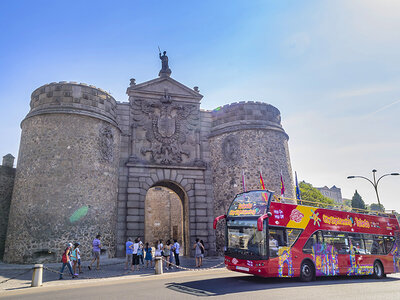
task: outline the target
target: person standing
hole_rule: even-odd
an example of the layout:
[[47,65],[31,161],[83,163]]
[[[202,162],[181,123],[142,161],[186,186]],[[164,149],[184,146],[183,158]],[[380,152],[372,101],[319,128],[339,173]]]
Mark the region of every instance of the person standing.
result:
[[142,264],[144,267],[143,252],[143,247],[144,249],[143,243],[140,238],[140,237],[137,238],[139,245],[138,251],[137,253],[139,261],[139,264]]
[[133,245],[133,254],[132,261],[133,259],[132,266],[132,271],[135,271],[135,265],[137,265],[137,269],[139,272],[140,268],[139,263],[138,251],[139,247],[139,243],[138,239],[135,239],[135,241]]
[[193,248],[195,251],[195,257],[196,267],[201,267],[202,263],[202,259],[203,255],[201,251],[202,247],[204,248],[202,244],[200,242],[198,238],[197,237],[193,246]]
[[164,248],[164,252],[163,255],[166,262],[166,269],[169,269],[171,265],[170,266],[170,262],[169,258],[170,260],[171,250],[171,245],[170,240],[167,240],[166,245]]
[[60,280],[63,279],[63,272],[66,266],[67,266],[71,274],[72,278],[75,278],[75,276],[72,269],[70,261],[70,257],[72,248],[72,243],[68,243],[66,248],[62,256],[62,267],[60,271],[60,275],[59,278]]
[[205,246],[203,240],[200,240],[200,243],[202,247],[201,248],[201,253],[202,255],[200,261],[200,267],[202,266],[202,262],[205,254]]
[[176,241],[178,240],[174,239],[174,246],[173,244],[174,252],[173,250],[175,261],[175,263],[178,267],[180,264],[179,256],[180,244]]
[[125,270],[129,269],[127,268],[132,268],[133,249],[133,243],[131,238],[128,238],[128,241],[126,243],[126,257]]
[[92,265],[97,259],[97,268],[95,269],[99,270],[101,268],[99,267],[100,261],[100,254],[102,245],[100,240],[101,236],[102,235],[98,234],[92,243],[93,248],[92,251],[93,258],[88,268],[90,270],[92,269]]
[[148,268],[150,263],[150,267],[154,266],[152,264],[152,248],[150,247],[148,242],[146,242],[146,245],[144,249],[145,250],[145,254],[146,268]]

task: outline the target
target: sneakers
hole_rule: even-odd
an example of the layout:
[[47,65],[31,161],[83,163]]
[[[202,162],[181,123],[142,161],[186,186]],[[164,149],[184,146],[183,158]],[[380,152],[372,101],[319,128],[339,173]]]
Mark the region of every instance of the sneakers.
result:
[[73,275],[76,277],[80,275],[77,273]]

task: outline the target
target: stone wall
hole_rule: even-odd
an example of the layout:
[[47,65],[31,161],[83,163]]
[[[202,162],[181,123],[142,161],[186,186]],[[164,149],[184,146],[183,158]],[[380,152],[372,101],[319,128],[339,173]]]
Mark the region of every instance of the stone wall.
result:
[[14,168],[12,163],[8,165],[3,159],[3,164],[0,168],[0,259],[3,258],[5,243],[8,224],[9,214],[13,188],[14,184],[15,174],[16,169]]
[[183,212],[181,200],[177,194],[171,190],[160,187],[156,187],[149,190],[146,196],[145,209],[145,241],[149,243],[151,246],[155,246],[155,242],[160,239],[164,241],[164,245],[167,240],[173,241],[173,239],[177,239],[183,250],[185,247],[183,237]]
[[[280,195],[280,174],[282,173],[286,190],[285,197],[294,198],[294,186],[288,148],[288,137],[280,123],[280,111],[268,103],[242,102],[225,106],[212,113],[212,125],[210,137],[210,145],[212,161],[212,168],[214,191],[215,206],[214,216],[226,214],[228,207],[236,194],[243,192],[242,179],[242,174],[244,170],[247,190],[261,189],[259,177],[261,170],[266,188]],[[218,228],[216,235],[217,243],[217,251],[221,253],[224,245],[224,232],[222,222]]]
[[87,86],[72,84],[51,84],[38,89],[32,94],[31,111],[22,123],[22,132],[15,183],[15,187],[11,204],[10,217],[4,259],[8,262],[24,263],[46,261],[59,261],[67,242],[81,242],[82,259],[87,259],[91,253],[91,241],[98,234],[102,234],[102,244],[107,247],[111,256],[115,254],[116,203],[118,174],[120,131],[112,117],[115,113],[115,100],[106,93]]

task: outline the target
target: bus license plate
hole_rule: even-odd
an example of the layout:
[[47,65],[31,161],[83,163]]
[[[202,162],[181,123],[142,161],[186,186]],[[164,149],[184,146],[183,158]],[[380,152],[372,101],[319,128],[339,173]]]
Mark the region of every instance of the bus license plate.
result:
[[249,269],[249,268],[246,267],[236,266],[237,271],[238,270],[247,271],[248,273]]

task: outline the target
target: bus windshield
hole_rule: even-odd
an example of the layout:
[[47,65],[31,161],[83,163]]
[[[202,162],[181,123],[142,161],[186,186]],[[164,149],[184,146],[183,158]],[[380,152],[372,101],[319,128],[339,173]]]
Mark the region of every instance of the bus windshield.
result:
[[250,259],[265,259],[267,254],[265,239],[265,228],[262,232],[257,230],[257,219],[252,220],[234,219],[228,219],[227,222],[227,246],[226,253],[235,255],[235,257],[239,258],[244,257]]

